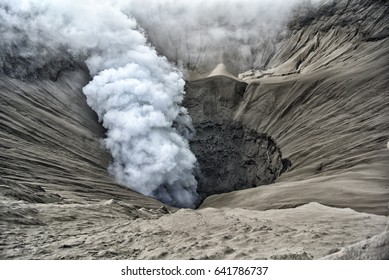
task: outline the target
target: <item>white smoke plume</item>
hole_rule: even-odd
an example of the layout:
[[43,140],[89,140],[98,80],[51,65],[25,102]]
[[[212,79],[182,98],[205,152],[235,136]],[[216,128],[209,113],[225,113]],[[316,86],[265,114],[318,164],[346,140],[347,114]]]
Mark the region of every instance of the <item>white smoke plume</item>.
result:
[[[51,49],[67,46],[69,52],[87,57],[86,62],[93,79],[83,90],[87,98],[87,102],[97,113],[107,131],[105,145],[114,157],[110,169],[117,181],[147,195],[156,197],[167,203],[178,206],[194,207],[197,198],[196,187],[197,183],[192,172],[196,159],[189,148],[188,142],[173,126],[174,122],[181,121],[177,126],[182,127],[190,127],[190,118],[186,117],[187,111],[180,106],[184,92],[184,81],[181,74],[163,57],[159,56],[153,48],[147,45],[145,36],[138,28],[135,20],[122,12],[120,3],[116,1],[109,3],[105,1],[43,1],[39,0],[21,1],[1,1],[1,19],[3,38],[22,45],[24,41],[14,32],[21,31],[27,35],[32,45],[48,44]],[[27,47],[23,55],[29,56]]]
[[179,74],[172,70],[166,59],[157,56],[154,50],[145,47],[141,52],[135,52],[130,55],[141,55],[141,59],[129,63],[123,67],[107,69],[99,73],[84,89],[89,105],[97,112],[108,132],[105,141],[106,146],[110,151],[114,159],[110,169],[118,181],[134,188],[144,194],[155,196],[165,202],[173,205],[193,207],[196,197],[196,181],[192,173],[196,159],[189,149],[188,142],[171,126],[180,114],[187,114],[185,110],[178,105],[182,100],[184,82]]
[[[159,52],[184,69],[227,62],[245,70],[262,64],[261,52],[269,51],[265,45],[282,27],[293,6],[300,1],[262,0],[211,1],[133,0],[93,0],[0,0],[0,26],[2,63],[4,68],[6,55],[17,56],[28,62],[31,69],[42,67],[53,56],[68,54],[74,58],[84,59],[93,79],[83,90],[89,104],[97,113],[107,131],[105,146],[111,152],[113,159],[110,170],[118,182],[147,195],[154,196],[167,203],[177,206],[194,207],[197,199],[196,182],[193,172],[196,160],[189,148],[188,139],[191,135],[191,121],[185,109],[180,106],[184,93],[184,81],[181,73],[149,44],[155,44]],[[28,71],[20,67],[18,71]]]

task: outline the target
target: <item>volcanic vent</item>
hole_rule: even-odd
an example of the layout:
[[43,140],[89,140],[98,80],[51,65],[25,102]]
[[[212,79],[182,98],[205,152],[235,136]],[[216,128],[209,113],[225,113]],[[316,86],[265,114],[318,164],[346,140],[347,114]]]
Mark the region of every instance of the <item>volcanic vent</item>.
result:
[[243,125],[239,121],[234,121],[233,114],[237,110],[246,90],[247,84],[231,77],[231,75],[221,75],[214,77],[188,82],[186,86],[186,96],[183,104],[188,110],[196,130],[196,134],[190,141],[191,150],[196,155],[198,162],[197,178],[198,182],[197,190],[201,201],[210,195],[234,191],[272,183],[287,167],[282,165],[289,160],[282,160],[281,150],[270,136],[256,131]]

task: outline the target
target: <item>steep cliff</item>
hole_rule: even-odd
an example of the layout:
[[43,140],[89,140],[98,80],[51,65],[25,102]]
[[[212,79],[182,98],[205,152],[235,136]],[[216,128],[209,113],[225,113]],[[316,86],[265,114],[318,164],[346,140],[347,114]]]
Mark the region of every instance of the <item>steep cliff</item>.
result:
[[247,127],[269,135],[277,142],[284,156],[290,159],[293,164],[289,172],[283,174],[274,185],[209,198],[202,207],[220,207],[230,205],[254,209],[261,209],[293,207],[312,201],[335,207],[349,207],[359,211],[388,215],[389,187],[389,152],[386,147],[389,129],[389,76],[389,48],[387,34],[388,18],[388,4],[376,1],[334,1],[324,5],[314,11],[301,11],[290,25],[290,31],[277,45],[277,51],[270,59],[265,71],[249,71],[239,76],[249,84],[238,107],[231,113],[234,122],[240,122]]

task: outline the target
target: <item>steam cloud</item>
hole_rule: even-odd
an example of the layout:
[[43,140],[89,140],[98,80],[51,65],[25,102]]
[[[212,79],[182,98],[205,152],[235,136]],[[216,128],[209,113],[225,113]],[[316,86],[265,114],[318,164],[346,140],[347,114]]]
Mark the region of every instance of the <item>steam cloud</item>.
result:
[[110,169],[117,181],[144,194],[156,197],[166,203],[177,206],[194,207],[197,199],[196,182],[193,172],[196,160],[189,148],[188,140],[193,132],[187,111],[180,105],[184,94],[184,81],[180,72],[151,46],[150,42],[157,46],[157,50],[183,69],[205,68],[224,62],[242,70],[262,65],[263,53],[268,51],[266,44],[280,29],[286,17],[298,0],[289,1],[273,0],[251,1],[246,0],[226,1],[185,1],[153,0],[145,2],[138,0],[85,1],[35,0],[0,0],[0,12],[1,56],[4,69],[6,55],[18,56],[31,64],[17,70],[23,72],[26,67],[37,69],[55,56],[70,56],[75,59],[84,59],[93,79],[83,90],[90,107],[94,109],[108,132],[104,144],[114,157]]
[[195,70],[199,72],[207,72],[216,67],[219,63],[223,63],[233,72],[238,73],[256,68],[261,68],[266,65],[268,56],[275,51],[275,47],[277,35],[284,29],[287,22],[291,17],[293,8],[302,3],[307,7],[313,7],[321,0],[255,0],[211,0],[182,1],[162,0],[148,0],[146,6],[143,0],[132,0],[128,9],[146,31],[148,38],[161,54],[166,56],[172,61],[180,63],[183,70]]
[[191,123],[186,110],[179,105],[183,98],[184,90],[184,81],[181,74],[164,57],[158,56],[155,50],[147,44],[145,36],[138,28],[135,20],[122,12],[118,2],[108,3],[104,1],[43,1],[39,0],[21,1],[7,1],[1,0],[1,17],[3,36],[13,43],[19,44],[24,52],[18,55],[33,56],[28,47],[23,49],[24,38],[14,32],[22,29],[27,34],[31,45],[42,45],[47,41],[51,49],[57,49],[66,45],[74,56],[87,56],[86,62],[93,79],[83,90],[87,98],[87,102],[97,113],[107,131],[107,136],[103,143],[112,154],[113,160],[110,169],[116,180],[144,194],[156,197],[167,203],[178,206],[194,207],[197,198],[196,187],[197,183],[192,172],[196,160],[189,148],[188,141],[179,133],[178,128],[190,130]]

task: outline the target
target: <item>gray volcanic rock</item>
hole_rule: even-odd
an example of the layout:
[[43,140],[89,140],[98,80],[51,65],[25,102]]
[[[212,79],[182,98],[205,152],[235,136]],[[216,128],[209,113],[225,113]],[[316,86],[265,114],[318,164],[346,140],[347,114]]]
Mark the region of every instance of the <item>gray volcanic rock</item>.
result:
[[[95,114],[87,105],[81,89],[90,79],[83,66],[73,62],[62,65],[53,60],[45,66],[40,64],[42,56],[26,61],[21,58],[1,55],[2,63],[0,78],[0,259],[306,259],[310,258],[345,259],[375,259],[388,258],[388,238],[387,229],[389,210],[389,151],[387,147],[389,131],[389,70],[388,1],[344,0],[328,2],[317,9],[299,10],[289,29],[268,52],[263,52],[264,71],[251,70],[241,75],[241,79],[221,75],[188,82],[185,103],[194,121],[198,133],[192,140],[192,147],[199,155],[200,166],[211,182],[200,186],[200,191],[209,192],[208,187],[223,189],[228,182],[233,188],[250,187],[287,169],[273,184],[209,196],[198,209],[175,209],[116,184],[106,170],[111,158],[100,142],[105,133]],[[267,176],[253,176],[257,171]],[[267,152],[269,157],[262,161]]]
[[191,149],[196,156],[199,164],[198,181],[198,191],[201,200],[210,195],[244,189],[272,183],[280,174],[283,168],[281,151],[270,136],[245,127],[239,122],[233,122],[234,114],[242,100],[247,84],[233,77],[217,75],[203,79],[187,82],[185,98],[183,104],[188,110],[193,122],[196,132],[190,143]]
[[281,159],[281,152],[277,145],[270,136],[248,129],[238,122],[233,122],[234,114],[242,100],[247,84],[231,77],[221,75],[194,81],[187,82],[185,99],[183,105],[187,108],[192,119],[196,132],[190,143],[191,149],[196,156],[199,164],[198,179],[198,192],[201,200],[210,195],[244,189],[272,183],[280,174],[283,167]]
[[234,124],[230,124],[222,125],[210,123],[204,124],[196,124],[196,134],[190,143],[192,151],[197,157],[199,164],[200,172],[198,176],[198,192],[201,198],[214,194],[228,192],[272,183],[280,174],[282,168],[281,153],[275,142],[268,135],[260,134],[253,130],[249,130],[240,125]]
[[195,125],[197,124],[211,122],[217,124],[228,124],[234,119],[234,113],[238,108],[242,100],[247,87],[247,83],[237,79],[222,75],[218,75],[194,81],[188,81],[186,85],[186,94],[183,104],[188,110],[192,118]]
[[240,75],[243,80],[249,83],[241,101],[230,114],[234,116],[233,121],[238,122],[249,128],[272,136],[282,150],[284,156],[291,160],[293,164],[290,169],[276,180],[276,184],[255,189],[209,197],[201,207],[226,207],[230,205],[261,210],[293,207],[314,201],[334,207],[349,207],[358,211],[385,215],[389,214],[388,204],[389,200],[389,151],[386,147],[389,133],[389,38],[382,35],[389,26],[388,5],[379,1],[328,1],[317,10],[301,11],[290,25],[291,29],[278,43],[277,50],[264,71],[249,71]]
[[[82,68],[86,71],[86,65],[81,63],[83,55],[78,53],[78,55],[69,53],[68,48],[65,46],[50,47],[41,43],[32,42],[24,31],[18,30],[16,35],[12,44],[10,44],[7,39],[3,41],[0,50],[0,74],[4,74],[7,76],[23,80],[34,80],[39,78],[46,79],[57,80],[61,72],[68,70],[74,70]],[[3,27],[0,25],[0,31],[1,33]]]
[[385,231],[385,232],[354,244],[343,248],[340,251],[322,258],[322,259],[333,260],[356,260],[354,259],[363,260],[389,260],[389,231]]
[[288,61],[287,66],[287,70],[283,64],[284,74],[293,73],[299,71],[308,66],[310,70],[322,66],[326,66],[330,65],[334,66],[348,58],[350,58],[352,53],[356,54],[363,50],[361,43],[368,42],[378,42],[388,38],[389,32],[387,26],[389,22],[388,14],[389,8],[387,1],[363,0],[338,0],[334,1],[324,1],[317,7],[305,3],[295,10],[294,15],[288,25],[288,29],[279,36],[277,41],[270,41],[271,47],[275,51],[269,52],[265,52],[265,57],[261,60],[266,62],[258,68],[267,70],[276,68]]

